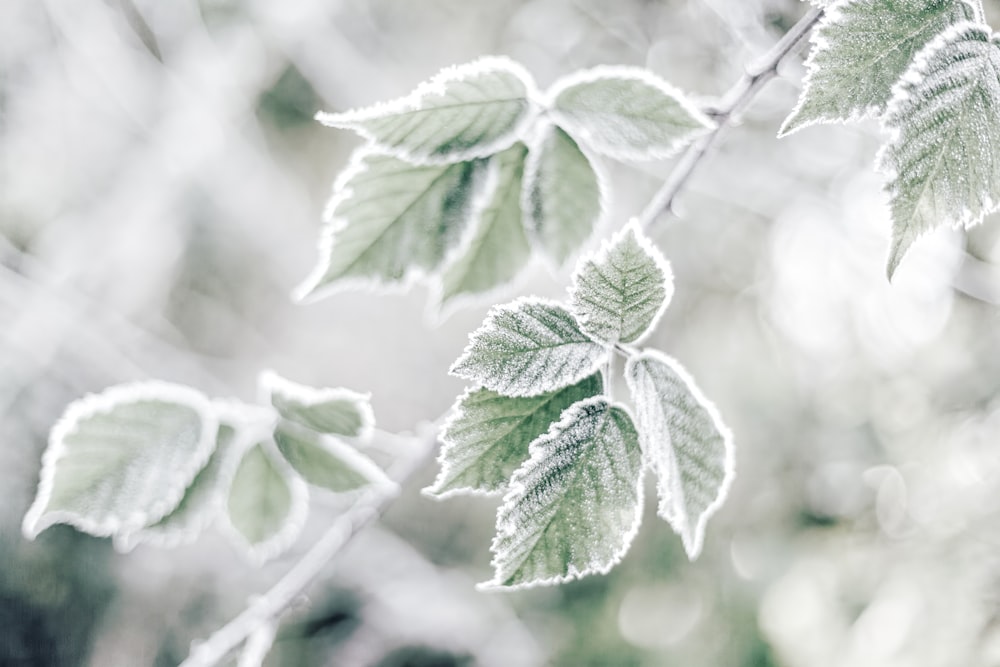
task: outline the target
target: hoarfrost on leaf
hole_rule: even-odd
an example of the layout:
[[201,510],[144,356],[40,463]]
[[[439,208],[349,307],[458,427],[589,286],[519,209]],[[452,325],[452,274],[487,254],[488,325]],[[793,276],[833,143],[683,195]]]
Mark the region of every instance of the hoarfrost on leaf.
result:
[[575,403],[550,430],[530,445],[530,458],[515,473],[497,516],[497,534],[492,546],[495,578],[481,586],[513,588],[564,582],[591,574],[608,572],[626,553],[641,521],[642,465],[637,433],[626,410],[600,397]]
[[964,23],[949,29],[920,53],[895,90],[884,120],[884,125],[891,135],[879,158],[879,166],[888,176],[886,189],[890,197],[893,231],[887,269],[890,279],[909,246],[923,234],[939,225],[972,226],[1000,205],[1000,42],[985,25]]
[[506,396],[533,396],[565,387],[579,381],[597,371],[607,356],[605,348],[584,335],[570,311],[557,302],[534,298],[523,298],[491,309],[483,325],[471,335],[469,346],[451,368],[452,374],[482,385]]
[[265,371],[260,376],[259,383],[264,394],[264,402],[269,402],[283,418],[303,425],[317,432],[359,438],[369,437],[375,424],[369,395],[342,388],[314,388],[292,382],[270,371]]
[[706,399],[685,370],[674,360],[656,351],[648,350],[629,359],[625,372],[634,402],[644,458],[657,476],[660,516],[667,520],[681,537],[688,556],[693,560],[701,552],[707,520],[724,501],[734,475],[732,435],[722,422],[714,405]]
[[274,433],[275,441],[281,454],[296,472],[308,483],[336,492],[349,492],[372,486],[388,493],[394,493],[398,488],[379,467],[365,455],[349,445],[332,437],[302,427],[296,423],[284,421],[278,424]]

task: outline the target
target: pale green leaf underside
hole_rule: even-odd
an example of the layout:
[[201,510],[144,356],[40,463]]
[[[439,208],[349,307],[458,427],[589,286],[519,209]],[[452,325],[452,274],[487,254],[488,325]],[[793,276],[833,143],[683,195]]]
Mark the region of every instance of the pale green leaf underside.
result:
[[440,496],[458,492],[493,493],[505,491],[513,471],[528,458],[529,444],[547,431],[554,422],[558,421],[563,411],[578,401],[597,395],[602,391],[602,381],[598,373],[566,388],[532,397],[509,398],[487,389],[472,390],[461,397],[453,408],[453,416],[442,430],[441,471],[433,486],[427,489],[427,493]]
[[600,180],[590,161],[571,137],[558,127],[550,126],[529,157],[525,178],[524,198],[525,224],[530,236],[557,266],[562,266],[591,235],[602,213],[602,197]]
[[637,433],[626,411],[610,404],[602,397],[575,403],[549,433],[531,444],[531,457],[515,473],[497,516],[497,535],[492,546],[495,577],[486,587],[513,587],[564,582],[590,574],[607,572],[626,552],[641,519],[641,459]]
[[538,299],[520,299],[509,304],[493,308],[481,328],[472,334],[470,344],[450,370],[453,374],[508,396],[534,396],[570,385],[595,372],[606,357],[605,349],[581,332],[571,313],[560,304]]
[[813,48],[807,64],[808,70],[799,104],[782,126],[779,136],[816,122],[842,122],[882,113],[891,97],[893,87],[910,65],[916,53],[950,25],[973,18],[973,9],[964,0],[841,0],[829,9],[812,37]]
[[298,474],[309,483],[336,492],[346,492],[358,490],[371,485],[392,486],[385,474],[370,460],[357,450],[342,442],[283,421],[277,427],[274,434],[279,451]]
[[629,360],[626,369],[626,378],[632,393],[644,454],[658,478],[659,512],[681,536],[688,555],[694,560],[700,552],[707,520],[723,501],[732,477],[732,444],[728,429],[723,425],[713,405],[706,400],[687,374],[675,361],[657,352],[648,351]]
[[278,537],[292,517],[293,503],[292,479],[275,461],[272,453],[261,444],[257,444],[247,451],[236,470],[229,491],[227,507],[230,522],[252,549]]
[[884,121],[892,136],[880,157],[880,168],[890,175],[885,188],[890,196],[893,229],[887,274],[892,275],[910,245],[922,234],[940,225],[971,226],[997,208],[1000,198],[1000,47],[985,25],[967,23],[952,28],[920,54],[895,94]]
[[369,433],[375,422],[368,395],[341,388],[314,388],[294,383],[271,372],[265,372],[260,380],[269,395],[271,404],[283,418],[302,425],[317,432],[350,437],[364,437]]
[[571,290],[571,307],[583,331],[595,339],[610,344],[636,342],[648,334],[666,307],[672,292],[672,275],[665,260],[635,224],[629,224],[593,257],[581,262],[576,269]]

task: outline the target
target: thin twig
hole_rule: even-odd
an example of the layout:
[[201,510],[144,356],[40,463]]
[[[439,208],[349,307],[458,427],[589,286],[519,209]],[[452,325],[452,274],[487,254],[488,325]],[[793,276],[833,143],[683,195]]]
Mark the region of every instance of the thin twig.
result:
[[735,122],[739,115],[765,85],[777,75],[779,66],[805,39],[823,15],[823,9],[812,9],[793,26],[770,51],[749,67],[741,78],[724,95],[717,106],[708,113],[716,123],[715,127],[688,148],[658,192],[653,197],[638,219],[642,227],[648,229],[661,214],[673,212],[676,198],[687,183],[697,166],[708,153],[724,130]]

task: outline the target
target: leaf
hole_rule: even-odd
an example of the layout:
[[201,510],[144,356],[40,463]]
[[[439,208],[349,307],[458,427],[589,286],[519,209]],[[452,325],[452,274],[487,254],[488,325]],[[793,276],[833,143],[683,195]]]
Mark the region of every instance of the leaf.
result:
[[355,130],[379,147],[411,162],[453,162],[488,156],[512,145],[533,115],[533,84],[529,74],[520,66],[506,58],[490,57],[444,70],[404,98],[370,107],[337,114],[319,113],[316,119],[329,126]]
[[879,158],[879,167],[888,175],[886,189],[890,197],[893,228],[887,271],[890,278],[910,245],[924,233],[940,225],[972,226],[1000,206],[1000,40],[982,25],[965,23],[948,30],[919,54],[895,92],[883,123],[891,135]]
[[397,487],[376,464],[360,452],[335,438],[318,433],[286,421],[278,424],[274,434],[277,446],[283,457],[299,475],[309,483],[336,492],[345,492],[357,490],[370,486],[375,486],[387,492],[395,492]]
[[562,266],[590,236],[597,225],[605,206],[602,181],[590,160],[573,139],[557,126],[549,126],[542,134],[539,142],[532,148],[526,164],[522,206],[525,213],[524,223],[530,236],[557,266]]
[[698,136],[713,128],[714,124],[679,91],[643,68],[605,66],[578,72],[555,83],[550,92],[553,102],[553,116],[556,122],[585,146],[596,152],[616,159],[645,160],[668,157]]
[[141,382],[112,387],[99,394],[92,394],[70,404],[52,430],[43,460],[37,497],[23,520],[23,533],[32,540],[45,528],[58,523],[67,523],[90,535],[107,536],[131,532],[158,520],[173,510],[181,500],[185,490],[206,463],[214,448],[218,424],[207,398],[189,387],[159,382]]
[[450,372],[459,377],[475,382],[506,396],[532,396],[562,388],[579,381],[595,372],[608,355],[603,346],[594,342],[581,332],[571,313],[556,302],[534,298],[522,298],[490,310],[483,325],[471,335],[469,344],[462,355],[453,365]]
[[962,0],[840,0],[829,7],[811,38],[812,50],[806,64],[807,72],[799,102],[780,129],[779,137],[816,123],[852,121],[883,114],[892,95],[893,86],[907,70],[916,54],[940,33],[953,24],[975,18],[971,6]]
[[473,236],[447,267],[442,275],[440,301],[446,303],[461,296],[481,295],[510,282],[530,260],[531,250],[521,219],[520,196],[527,147],[519,143],[494,157],[497,177],[489,202],[479,218]]
[[458,399],[441,433],[442,447],[439,457],[440,472],[434,484],[424,492],[442,498],[461,493],[491,494],[505,491],[512,474],[528,457],[530,443],[545,433],[554,422],[558,421],[563,411],[578,401],[597,395],[602,391],[601,374],[594,374],[575,384],[560,390],[531,397],[509,398],[487,389],[469,390]]
[[515,473],[497,516],[497,534],[492,546],[495,578],[480,586],[516,588],[564,582],[591,574],[608,572],[625,554],[639,526],[642,510],[641,459],[637,434],[628,413],[602,397],[575,403],[550,430],[531,444],[530,457]]
[[723,503],[734,475],[732,435],[722,422],[714,405],[706,399],[685,370],[674,360],[656,351],[648,350],[629,359],[625,368],[626,379],[632,393],[644,456],[658,477],[659,513],[680,534],[689,559],[695,559],[701,551],[707,520]]
[[580,262],[574,274],[570,292],[572,309],[583,331],[595,339],[611,345],[621,342],[634,344],[650,333],[666,308],[673,291],[672,273],[666,260],[643,233],[636,222],[632,221],[615,236],[610,243],[605,242],[595,256]]
[[230,487],[227,502],[227,514],[231,537],[252,562],[259,564],[277,556],[290,546],[298,536],[306,517],[308,492],[305,483],[297,477],[275,449],[274,443],[268,440],[256,444],[247,451],[238,465]]
[[473,214],[487,175],[486,162],[481,160],[436,166],[414,165],[365,147],[355,152],[350,165],[338,179],[326,215],[328,222],[320,242],[320,260],[312,274],[296,292],[296,299],[317,298],[340,287],[405,285],[413,279],[438,269],[451,249],[458,244]]
[[374,427],[374,417],[369,395],[342,388],[313,388],[290,381],[271,371],[266,371],[260,374],[259,384],[265,396],[264,402],[269,402],[283,418],[307,427],[317,432],[359,438],[369,438]]

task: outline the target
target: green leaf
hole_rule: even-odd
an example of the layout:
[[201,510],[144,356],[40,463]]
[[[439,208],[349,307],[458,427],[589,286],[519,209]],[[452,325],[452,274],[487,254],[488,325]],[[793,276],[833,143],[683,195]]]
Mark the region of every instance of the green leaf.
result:
[[279,450],[285,459],[298,474],[309,483],[336,492],[349,492],[372,486],[388,492],[395,492],[398,488],[375,463],[354,448],[332,437],[322,435],[291,422],[283,421],[275,429],[274,436]]
[[558,303],[536,298],[522,298],[490,310],[482,327],[471,335],[469,346],[451,368],[452,374],[482,385],[506,396],[532,396],[562,388],[579,381],[596,371],[607,356],[605,348],[591,340],[580,330],[571,313]]
[[524,223],[531,238],[557,266],[562,266],[592,234],[605,208],[602,181],[590,160],[573,139],[557,126],[548,126],[529,154],[525,172],[523,196]]
[[571,289],[571,306],[582,330],[593,338],[611,345],[619,343],[635,343],[650,333],[667,306],[673,291],[672,274],[668,263],[642,232],[634,220],[614,236],[610,243],[605,242],[595,256],[580,262],[574,274]]
[[381,148],[411,162],[452,162],[487,156],[511,146],[530,120],[534,110],[530,100],[533,95],[533,84],[529,75],[517,64],[505,58],[491,57],[444,70],[406,97],[387,103],[338,114],[319,113],[316,119],[329,126],[355,130]]
[[451,249],[458,244],[476,208],[476,202],[487,179],[486,161],[480,160],[435,166],[415,165],[364,147],[355,152],[351,165],[339,176],[326,216],[328,221],[320,243],[320,261],[312,274],[296,292],[297,299],[317,298],[338,288],[357,286],[406,286],[412,279],[438,270]]
[[641,456],[636,431],[626,411],[601,397],[577,402],[547,434],[535,440],[530,447],[530,459],[516,471],[497,517],[497,534],[492,546],[495,578],[480,586],[516,588],[564,582],[590,574],[607,572],[624,556],[639,526],[642,510]]
[[679,91],[643,68],[605,66],[578,72],[555,83],[550,93],[553,100],[553,118],[586,147],[598,153],[618,159],[645,160],[668,157],[698,136],[713,128],[714,124]]
[[520,199],[526,147],[519,143],[493,158],[496,174],[495,184],[487,206],[479,217],[473,236],[442,274],[440,301],[444,304],[457,298],[484,294],[513,280],[530,259],[531,250],[522,222]]
[[888,176],[886,189],[890,196],[893,231],[887,270],[890,279],[909,246],[925,232],[942,225],[971,227],[1000,206],[1000,39],[981,24],[965,23],[950,29],[918,55],[895,93],[883,123],[892,135],[879,158],[879,166]]
[[626,365],[626,379],[632,393],[644,456],[658,478],[659,513],[680,534],[689,559],[695,559],[701,551],[707,520],[723,503],[734,475],[734,456],[731,432],[722,422],[714,405],[707,400],[684,369],[674,360],[656,351],[648,350],[631,358]]
[[370,437],[374,425],[374,416],[370,402],[370,394],[364,394],[342,388],[313,388],[290,381],[271,371],[265,371],[260,376],[259,383],[265,396],[265,402],[269,402],[283,418],[302,425],[317,432],[359,438]]
[[142,382],[112,387],[100,394],[90,395],[69,405],[50,433],[49,443],[43,458],[37,497],[23,520],[23,532],[30,540],[52,524],[67,523],[90,535],[107,536],[129,533],[156,521],[175,509],[189,485],[208,460],[214,448],[218,425],[209,401],[199,392],[183,386],[158,382]]
[[425,489],[425,493],[441,498],[461,493],[475,493],[490,494],[505,491],[512,474],[528,457],[530,443],[545,433],[554,422],[558,421],[563,411],[578,401],[597,395],[602,391],[601,374],[595,374],[563,389],[531,397],[508,398],[488,389],[469,390],[458,399],[441,434],[442,448],[438,459],[441,470],[433,486]]
[[810,39],[813,45],[807,64],[807,73],[798,105],[784,122],[778,136],[784,136],[809,125],[826,122],[845,122],[882,115],[892,95],[893,87],[908,68],[918,52],[949,26],[975,17],[972,7],[962,0],[841,0],[830,6]]

